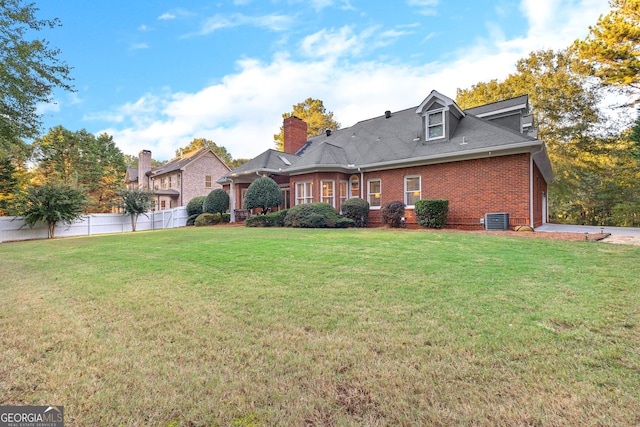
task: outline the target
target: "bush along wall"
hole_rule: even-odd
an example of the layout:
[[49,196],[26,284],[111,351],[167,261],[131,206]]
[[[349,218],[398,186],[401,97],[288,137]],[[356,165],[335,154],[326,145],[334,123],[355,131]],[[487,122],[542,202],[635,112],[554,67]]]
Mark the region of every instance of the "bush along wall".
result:
[[381,213],[382,223],[394,228],[399,228],[405,226],[405,207],[404,202],[400,201],[391,201],[384,204],[381,209]]
[[420,200],[415,203],[415,214],[419,225],[430,228],[442,228],[446,224],[448,213],[448,207],[449,201],[442,199],[427,199],[423,200]]
[[214,225],[222,223],[229,223],[230,219],[230,214],[217,214],[203,213],[196,218],[194,223],[195,227],[202,226]]
[[307,204],[300,204],[289,209],[284,222],[286,226],[305,228],[331,228],[336,227],[339,217],[337,212],[334,207],[327,203],[311,203]]
[[341,206],[342,216],[353,220],[356,227],[367,227],[368,223],[369,208],[370,208],[369,204],[366,200],[357,198],[352,198],[354,199],[349,199],[343,202]]
[[267,215],[260,215],[252,217],[246,219],[245,226],[250,227],[283,227],[288,210],[283,210],[265,214]]

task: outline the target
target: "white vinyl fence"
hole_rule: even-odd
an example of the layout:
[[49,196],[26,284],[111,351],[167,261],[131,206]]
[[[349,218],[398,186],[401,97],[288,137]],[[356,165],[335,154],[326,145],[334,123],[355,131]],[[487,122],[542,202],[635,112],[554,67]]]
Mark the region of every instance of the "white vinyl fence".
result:
[[[55,231],[55,237],[88,236],[92,235],[128,232],[132,231],[130,215],[116,214],[90,214],[82,217],[71,225],[57,225]],[[45,239],[49,236],[46,224],[40,222],[31,228],[25,224],[22,217],[0,217],[0,242],[37,239]],[[147,213],[138,217],[136,231],[165,229],[185,226],[188,217],[186,207],[177,208]]]

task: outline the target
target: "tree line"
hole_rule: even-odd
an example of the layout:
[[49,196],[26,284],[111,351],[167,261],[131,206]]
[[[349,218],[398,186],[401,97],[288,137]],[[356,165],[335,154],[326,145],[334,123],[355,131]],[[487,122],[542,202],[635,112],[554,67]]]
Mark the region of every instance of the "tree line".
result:
[[528,94],[539,138],[545,141],[554,170],[555,182],[549,186],[549,210],[552,222],[597,225],[640,226],[640,116],[630,128],[602,112],[603,98],[612,93],[632,98],[613,109],[637,105],[640,86],[640,1],[612,0],[609,14],[600,17],[584,40],[577,40],[570,46],[559,51],[545,50],[533,52],[517,62],[516,71],[503,80],[480,82],[467,89],[458,89],[456,99],[459,106],[466,108]]

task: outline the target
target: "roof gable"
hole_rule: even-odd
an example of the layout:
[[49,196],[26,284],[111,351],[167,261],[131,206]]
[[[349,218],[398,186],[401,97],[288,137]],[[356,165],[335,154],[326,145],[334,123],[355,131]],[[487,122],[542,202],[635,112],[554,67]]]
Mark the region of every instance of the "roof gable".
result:
[[157,176],[173,172],[184,169],[188,165],[209,153],[210,153],[229,170],[231,170],[225,162],[221,160],[217,154],[208,148],[202,148],[182,155],[173,159],[161,166],[152,169],[148,174],[150,176]]
[[[432,111],[439,108],[443,108],[452,112],[455,116],[459,118],[464,117],[464,113],[457,105],[453,100],[438,92],[433,90],[422,102],[416,109],[416,114],[423,115],[427,111]],[[442,106],[440,107],[433,108],[434,104]]]

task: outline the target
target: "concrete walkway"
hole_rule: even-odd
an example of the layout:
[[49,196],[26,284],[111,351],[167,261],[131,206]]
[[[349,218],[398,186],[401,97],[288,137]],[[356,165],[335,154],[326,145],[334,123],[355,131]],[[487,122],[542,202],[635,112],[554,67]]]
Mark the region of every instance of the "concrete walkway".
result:
[[596,226],[574,225],[555,224],[548,223],[534,229],[537,232],[561,232],[582,233],[597,234],[601,233],[610,234],[613,236],[640,236],[640,228],[622,227],[614,227],[606,226],[602,227]]

